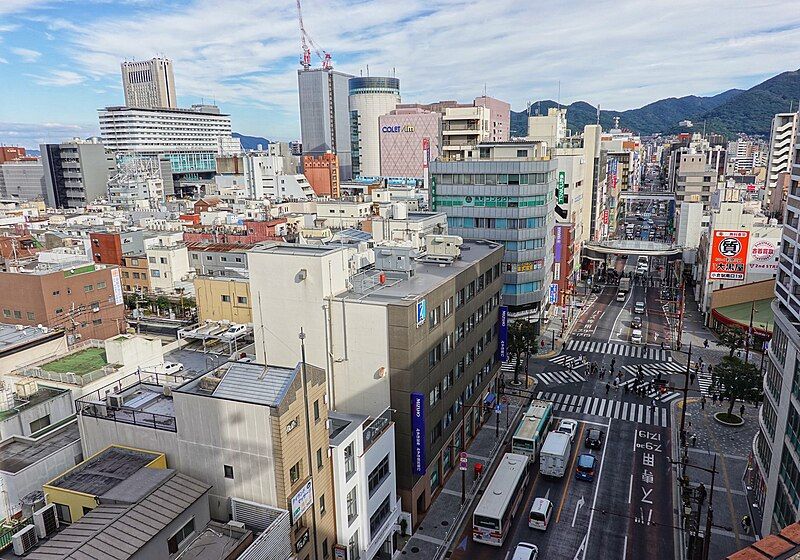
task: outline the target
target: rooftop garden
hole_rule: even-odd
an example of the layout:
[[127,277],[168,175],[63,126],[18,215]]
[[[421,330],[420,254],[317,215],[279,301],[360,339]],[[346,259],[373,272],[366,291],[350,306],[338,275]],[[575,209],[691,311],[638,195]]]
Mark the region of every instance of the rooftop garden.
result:
[[106,353],[104,348],[90,347],[41,365],[41,370],[57,373],[71,373],[82,376],[102,368],[107,365]]

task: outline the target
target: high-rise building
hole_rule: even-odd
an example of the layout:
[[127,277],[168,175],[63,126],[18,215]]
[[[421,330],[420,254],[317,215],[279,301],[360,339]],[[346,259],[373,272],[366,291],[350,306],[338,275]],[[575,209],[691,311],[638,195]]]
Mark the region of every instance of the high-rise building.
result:
[[442,115],[437,112],[427,111],[420,108],[404,108],[394,110],[379,118],[380,154],[381,161],[380,174],[385,177],[406,177],[423,178],[427,172],[428,164],[439,156],[441,144],[442,126]]
[[678,205],[685,200],[702,202],[704,213],[709,213],[711,196],[717,189],[717,171],[709,165],[707,156],[703,153],[684,152],[675,152],[675,161],[674,174],[669,181],[674,184],[675,199]]
[[380,160],[380,146],[379,117],[393,111],[400,101],[400,80],[393,77],[368,77],[354,77],[349,80],[349,103],[351,119],[351,149],[353,169],[353,175],[357,177],[375,177],[381,175]]
[[124,61],[121,65],[122,80],[126,106],[130,107],[147,109],[166,108],[177,108],[176,94],[174,81],[172,61],[165,58],[157,57],[146,61]]
[[557,174],[557,161],[551,158],[544,144],[531,142],[510,142],[506,143],[486,143],[466,148],[460,156],[451,160],[438,160],[431,163],[430,205],[433,210],[447,213],[449,231],[466,239],[487,239],[503,243],[506,249],[503,260],[503,304],[509,306],[509,313],[518,317],[542,318],[545,314],[552,275]]
[[773,190],[777,185],[780,172],[790,172],[792,167],[791,156],[793,152],[795,137],[797,133],[798,119],[798,113],[780,113],[773,116],[768,152],[766,186],[766,198],[769,199]]
[[494,142],[500,142],[509,141],[510,137],[510,116],[511,104],[491,97],[485,96],[476,97],[473,103],[474,106],[488,107],[490,110],[491,121],[490,119],[489,141]]
[[796,137],[791,157],[793,167],[787,202],[786,218],[780,244],[779,267],[775,287],[775,299],[771,305],[774,316],[773,334],[767,352],[768,360],[764,383],[764,397],[760,410],[759,429],[753,443],[752,455],[754,468],[748,486],[753,486],[763,517],[759,533],[768,534],[798,520],[800,515],[796,482],[800,477],[800,408],[796,396],[800,390],[800,379],[796,372],[800,370],[800,276],[795,265],[800,259],[800,244],[796,239],[800,210],[797,198],[800,194],[800,140]]
[[340,187],[338,158],[335,154],[329,153],[316,157],[307,155],[303,157],[303,173],[312,187],[317,196],[330,197],[338,198],[340,195]]
[[48,206],[55,208],[76,208],[83,207],[99,198],[106,198],[108,180],[117,171],[114,157],[106,151],[104,144],[94,141],[82,141],[78,139],[60,144],[44,144],[40,146],[44,171],[46,201]]
[[306,70],[298,70],[298,83],[301,129],[301,139],[303,154],[317,156],[330,152],[334,153],[339,157],[340,179],[344,181],[352,179],[350,110],[348,80],[354,76],[336,71],[313,68]]

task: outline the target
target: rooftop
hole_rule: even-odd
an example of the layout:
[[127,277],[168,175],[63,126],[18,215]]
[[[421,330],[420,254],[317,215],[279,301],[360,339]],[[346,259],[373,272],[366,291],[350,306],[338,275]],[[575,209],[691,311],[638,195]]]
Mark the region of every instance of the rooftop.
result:
[[43,370],[58,373],[72,373],[82,376],[102,368],[108,364],[105,349],[97,347],[89,347],[46,363],[40,366]]
[[239,244],[217,243],[191,242],[187,242],[186,245],[189,251],[221,252],[243,252],[253,248],[256,244]]
[[341,250],[339,246],[318,246],[271,242],[259,244],[250,251],[252,252],[304,256],[322,256],[331,255]]
[[127,479],[138,471],[159,458],[162,454],[129,448],[111,446],[86,460],[50,482],[46,485],[58,488],[97,496],[101,496]]
[[29,553],[27,557],[31,560],[82,560],[88,558],[110,558],[122,560],[130,557],[208,492],[210,486],[170,469],[163,469],[165,479],[137,503],[133,505],[100,505]]
[[230,400],[273,407],[278,407],[282,401],[300,369],[300,364],[295,369],[241,362],[229,362],[202,377],[190,381],[179,388],[179,392],[208,396]]
[[231,526],[211,521],[181,554],[181,560],[219,560],[229,554],[248,538],[252,534],[248,529],[242,530]]
[[15,393],[14,405],[7,410],[0,411],[0,422],[12,417],[24,410],[31,408],[49,400],[59,396],[70,390],[42,385],[38,385],[36,392],[23,399],[18,398]]
[[63,336],[63,331],[53,331],[45,327],[41,328],[37,327],[23,327],[19,325],[4,324],[0,322],[0,355],[14,351],[24,349],[31,342],[41,339],[59,338]]
[[16,473],[40,461],[70,444],[80,440],[80,436],[77,421],[73,418],[59,429],[55,429],[38,439],[14,436],[0,443],[0,471],[11,473]]
[[365,415],[352,414],[330,411],[328,416],[330,421],[329,436],[331,446],[335,447],[341,444],[362,424],[370,418]]

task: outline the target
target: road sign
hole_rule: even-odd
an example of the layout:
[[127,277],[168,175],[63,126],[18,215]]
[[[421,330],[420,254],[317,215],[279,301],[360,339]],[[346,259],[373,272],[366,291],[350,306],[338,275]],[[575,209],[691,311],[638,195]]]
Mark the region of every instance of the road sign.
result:
[[496,414],[500,414],[502,409],[500,404],[497,404],[495,407],[495,412]]
[[459,462],[459,469],[463,471],[467,471],[468,463],[467,454],[464,450],[460,453]]

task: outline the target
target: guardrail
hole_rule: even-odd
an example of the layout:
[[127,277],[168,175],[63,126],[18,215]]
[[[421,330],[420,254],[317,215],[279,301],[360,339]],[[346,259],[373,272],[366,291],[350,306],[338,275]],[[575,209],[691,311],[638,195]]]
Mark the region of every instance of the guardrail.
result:
[[87,402],[83,402],[78,412],[81,415],[109,420],[120,423],[129,424],[174,432],[178,431],[177,430],[175,417],[131,409],[117,409],[108,407],[105,403],[101,402],[95,403]]

